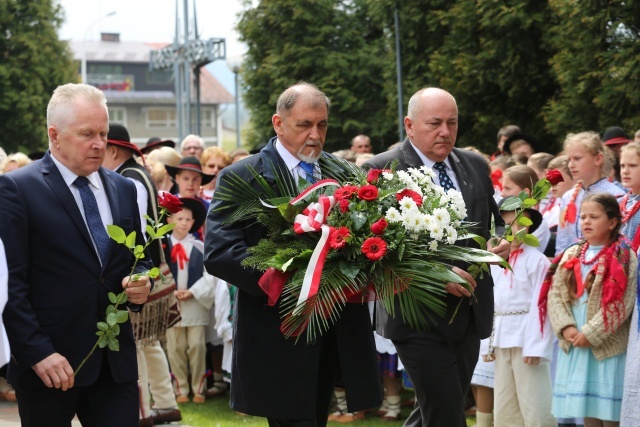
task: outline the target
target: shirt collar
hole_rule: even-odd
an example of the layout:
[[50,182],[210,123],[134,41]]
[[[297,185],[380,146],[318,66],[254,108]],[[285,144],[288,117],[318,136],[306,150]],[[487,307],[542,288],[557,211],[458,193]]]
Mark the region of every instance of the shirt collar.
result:
[[[58,169],[61,175],[67,186],[71,187],[74,183],[78,176],[67,167],[63,164],[51,153],[52,160]],[[98,172],[96,171],[86,177],[89,181],[92,186],[100,190],[101,188],[101,180]]]
[[[436,162],[430,159],[426,156],[415,146],[411,140],[409,140],[410,143],[413,148],[425,166],[429,167],[432,170]],[[447,168],[447,169],[452,170],[453,170],[450,163],[449,157],[448,157],[443,161]]]

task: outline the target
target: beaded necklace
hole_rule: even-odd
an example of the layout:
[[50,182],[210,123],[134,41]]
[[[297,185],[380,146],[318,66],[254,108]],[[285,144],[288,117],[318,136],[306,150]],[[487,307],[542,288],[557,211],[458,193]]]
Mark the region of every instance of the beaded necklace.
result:
[[588,241],[586,241],[581,249],[579,257],[580,262],[584,265],[590,265],[594,264],[610,245],[611,244],[604,245],[601,249],[590,261],[586,261],[586,253],[589,247],[590,246]]
[[622,215],[622,224],[627,223],[640,209],[640,201],[637,201],[631,209],[629,210],[626,209],[627,204],[630,197],[630,193],[626,193],[623,197],[620,202],[620,207]]

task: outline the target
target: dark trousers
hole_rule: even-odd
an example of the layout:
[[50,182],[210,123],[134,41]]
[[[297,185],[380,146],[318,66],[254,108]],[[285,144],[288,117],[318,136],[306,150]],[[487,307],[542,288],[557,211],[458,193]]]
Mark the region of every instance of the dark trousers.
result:
[[403,425],[409,427],[466,427],[464,411],[465,398],[469,389],[472,375],[478,359],[480,342],[472,317],[472,319],[464,337],[457,341],[445,341],[437,334],[429,332],[419,334],[406,340],[393,341],[399,356],[413,384],[417,400],[415,408]]
[[320,367],[318,373],[318,384],[316,392],[316,417],[305,419],[289,419],[267,418],[269,427],[322,427],[327,426],[330,404],[335,385],[339,367],[336,336],[333,328],[322,337],[322,348],[320,358]]
[[59,389],[43,387],[23,387],[19,385],[15,387],[22,427],[69,427],[76,413],[83,427],[138,427],[139,419],[139,394],[137,382],[118,384],[114,382],[105,358],[100,376],[94,384],[82,387],[75,386],[65,392]]

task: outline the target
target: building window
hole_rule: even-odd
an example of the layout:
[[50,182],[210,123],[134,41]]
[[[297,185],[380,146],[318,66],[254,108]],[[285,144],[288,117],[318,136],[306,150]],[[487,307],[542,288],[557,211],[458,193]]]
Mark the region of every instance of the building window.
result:
[[108,107],[109,119],[110,122],[119,123],[126,127],[127,123],[126,107]]
[[176,113],[175,108],[168,107],[166,108],[147,108],[147,122],[146,124],[148,128],[175,128],[177,123],[176,122]]
[[147,84],[169,84],[173,82],[173,69],[169,70],[159,70],[147,71]]
[[[201,121],[201,126],[203,129],[206,128],[215,129],[217,124],[216,121],[216,112],[214,108],[208,107],[201,107],[200,113]],[[191,111],[193,112],[192,119],[192,125],[195,130],[196,122],[196,110],[195,108]]]

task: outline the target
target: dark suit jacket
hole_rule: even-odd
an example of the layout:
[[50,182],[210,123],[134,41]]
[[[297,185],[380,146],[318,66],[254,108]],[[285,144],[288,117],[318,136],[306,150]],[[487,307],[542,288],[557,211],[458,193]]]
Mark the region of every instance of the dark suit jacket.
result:
[[[220,211],[227,203],[214,199],[208,214],[205,248],[205,266],[210,273],[238,287],[234,325],[231,396],[231,405],[234,410],[253,415],[276,418],[298,419],[315,417],[316,400],[315,393],[317,388],[322,337],[307,345],[304,337],[296,344],[293,339],[286,339],[280,330],[282,320],[278,304],[272,307],[267,306],[267,297],[257,284],[262,272],[244,267],[239,263],[247,256],[247,248],[256,244],[267,233],[259,224],[246,224],[222,225],[223,221],[232,213],[232,209]],[[350,412],[379,405],[381,399],[380,379],[370,318],[367,305],[348,304],[334,328],[338,347],[342,383],[345,388]],[[251,166],[276,189],[273,165],[286,172],[286,165],[275,149],[273,138],[261,152],[224,169],[218,179],[218,189],[228,186],[229,173],[235,173],[258,188],[247,168]]]
[[[454,148],[450,154],[449,159],[456,176],[467,210],[467,221],[478,223],[475,233],[489,239],[491,215],[495,217],[497,233],[501,231],[504,223],[493,197],[494,191],[486,161],[480,156],[471,152]],[[447,340],[458,340],[464,335],[471,315],[475,316],[475,322],[480,338],[486,338],[491,334],[494,307],[493,290],[493,280],[486,272],[483,279],[476,279],[478,285],[475,291],[477,302],[470,306],[464,300],[452,324],[448,324],[460,299],[447,293],[447,314],[436,323],[434,331]],[[397,170],[405,170],[411,167],[419,167],[424,165],[408,139],[399,147],[376,156],[364,165],[369,168],[384,168],[390,165],[393,160],[398,160]],[[377,307],[377,332],[385,337],[398,340],[407,338],[419,332],[415,331],[402,321],[399,306],[396,300],[396,317],[392,318],[380,303]],[[465,246],[474,244],[473,240],[467,239],[457,243]],[[464,269],[465,265],[458,265]]]
[[[48,152],[41,160],[0,177],[0,217],[2,221],[0,236],[6,245],[9,271],[9,302],[3,315],[13,355],[9,367],[9,383],[26,387],[46,387],[30,367],[57,351],[66,358],[75,370],[96,341],[96,323],[104,320],[106,307],[109,303],[107,292],[122,292],[121,281],[130,271],[134,259],[125,246],[111,241],[104,267],[102,267],[77,203]],[[75,386],[90,385],[98,378],[103,359],[107,357],[114,380],[119,383],[137,381],[136,351],[130,321],[121,325],[119,338],[120,351],[96,350],[75,380]],[[99,172],[110,204],[114,224],[119,225],[127,234],[135,230],[141,245],[140,223],[134,183],[102,167]],[[144,260],[138,263],[137,271],[147,270],[151,264]]]

